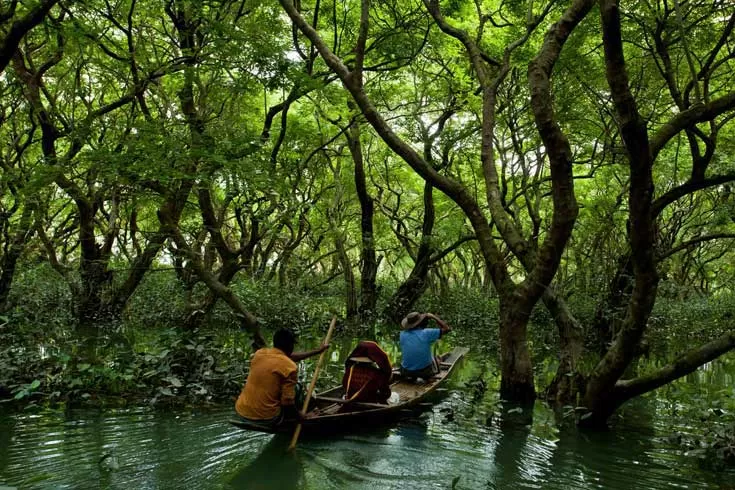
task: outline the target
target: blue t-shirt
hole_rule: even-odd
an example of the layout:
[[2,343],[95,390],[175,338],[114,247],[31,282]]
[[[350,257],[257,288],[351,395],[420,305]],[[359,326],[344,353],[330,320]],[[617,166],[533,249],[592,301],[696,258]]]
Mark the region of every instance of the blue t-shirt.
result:
[[416,371],[423,369],[429,366],[432,361],[431,344],[440,337],[441,330],[437,328],[426,328],[401,331],[400,336],[400,345],[402,356],[402,367],[407,370]]

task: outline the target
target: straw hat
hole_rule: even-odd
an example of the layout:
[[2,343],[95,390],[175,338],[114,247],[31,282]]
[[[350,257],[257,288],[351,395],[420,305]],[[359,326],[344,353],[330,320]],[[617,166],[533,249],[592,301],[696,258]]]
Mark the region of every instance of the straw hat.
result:
[[407,314],[405,318],[401,321],[401,330],[410,330],[415,328],[419,326],[423,322],[426,317],[426,313],[412,312]]

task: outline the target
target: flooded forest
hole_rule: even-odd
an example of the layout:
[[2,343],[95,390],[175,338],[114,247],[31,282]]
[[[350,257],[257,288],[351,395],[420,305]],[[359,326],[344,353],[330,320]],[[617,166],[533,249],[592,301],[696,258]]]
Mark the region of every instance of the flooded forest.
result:
[[[730,0],[4,0],[0,6],[0,488],[245,488],[302,489],[735,488],[735,78],[735,11]],[[377,341],[395,368],[401,365],[399,334],[411,312],[433,312],[452,328],[437,341],[437,352],[470,349],[438,391],[390,423],[371,423],[304,437],[295,451],[285,450],[290,438],[240,430],[228,424],[256,350],[272,345],[274,331],[289,328],[300,351],[321,347],[333,316],[337,324],[324,355],[299,362],[298,381],[321,392],[341,383],[352,349],[362,340]]]

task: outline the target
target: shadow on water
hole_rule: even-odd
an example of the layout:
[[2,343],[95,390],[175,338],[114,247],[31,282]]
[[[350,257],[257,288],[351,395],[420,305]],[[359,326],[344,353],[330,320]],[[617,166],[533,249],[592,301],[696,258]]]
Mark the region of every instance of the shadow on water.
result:
[[234,489],[263,490],[294,490],[303,488],[303,455],[299,450],[289,452],[287,449],[290,441],[290,436],[277,435],[268,441],[258,455],[248,464],[237,472],[229,482],[227,488]]

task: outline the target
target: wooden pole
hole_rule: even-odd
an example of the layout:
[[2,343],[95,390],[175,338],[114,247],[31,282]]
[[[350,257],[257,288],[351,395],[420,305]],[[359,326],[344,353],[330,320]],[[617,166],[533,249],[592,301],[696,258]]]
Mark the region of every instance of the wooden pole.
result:
[[[326,350],[321,353],[316,365],[316,367],[311,382],[307,391],[301,413],[303,417],[306,413],[320,370],[324,358],[326,353]],[[302,425],[299,422],[297,425],[288,449],[290,451],[294,449],[297,443],[300,433]],[[335,314],[331,321],[328,331],[324,340],[323,344],[329,343],[336,323],[337,317]]]

